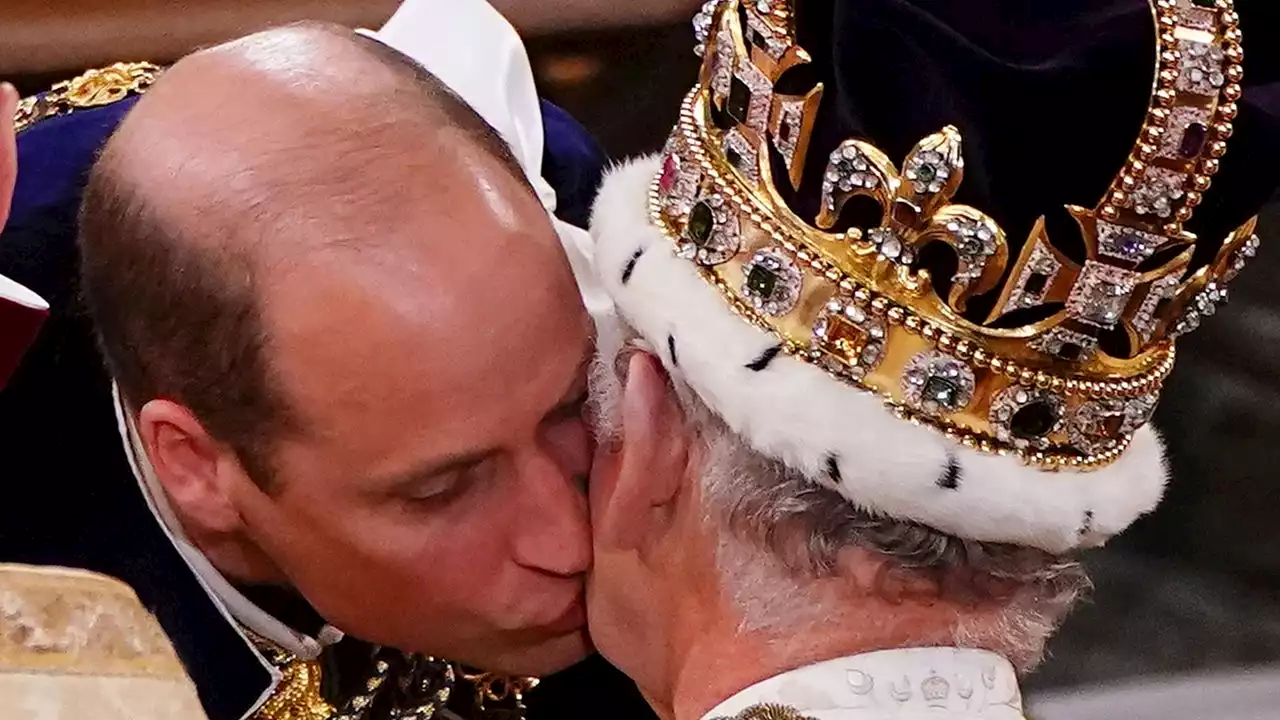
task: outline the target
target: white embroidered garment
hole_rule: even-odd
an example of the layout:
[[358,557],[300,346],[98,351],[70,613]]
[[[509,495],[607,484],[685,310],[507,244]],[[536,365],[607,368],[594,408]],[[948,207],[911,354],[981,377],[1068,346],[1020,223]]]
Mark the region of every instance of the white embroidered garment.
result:
[[815,720],[1023,720],[1021,694],[1014,668],[1006,659],[986,651],[954,648],[918,648],[882,651],[831,660],[793,670],[748,687],[714,708],[704,719],[733,718],[753,705],[768,704],[786,705]]
[[195,689],[160,627],[127,586],[117,580],[78,570],[0,564],[0,720],[206,720]]

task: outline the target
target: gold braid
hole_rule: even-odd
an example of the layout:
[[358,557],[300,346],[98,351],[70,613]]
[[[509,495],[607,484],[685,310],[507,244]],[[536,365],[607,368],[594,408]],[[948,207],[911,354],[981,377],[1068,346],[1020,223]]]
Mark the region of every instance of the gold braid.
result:
[[46,93],[20,100],[15,116],[16,130],[20,134],[42,120],[67,114],[75,110],[105,106],[145,92],[163,71],[159,66],[144,62],[118,63],[104,68],[90,70],[73,79],[56,84]]

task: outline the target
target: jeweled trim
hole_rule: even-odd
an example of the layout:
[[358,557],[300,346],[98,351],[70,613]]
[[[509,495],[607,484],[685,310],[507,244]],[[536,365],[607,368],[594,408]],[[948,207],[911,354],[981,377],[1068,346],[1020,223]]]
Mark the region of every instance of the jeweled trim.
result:
[[[1050,447],[1049,437],[1062,432],[1066,418],[1066,401],[1058,394],[1043,389],[1018,385],[1007,388],[998,395],[991,404],[990,419],[999,439],[1021,449],[1034,448],[1044,450]],[[1047,428],[1035,431],[1018,427],[1018,415],[1040,405],[1052,416]]]
[[[682,153],[683,169],[700,177],[700,193],[717,192],[738,212],[743,245],[739,254],[721,266],[700,268],[705,279],[719,289],[735,313],[779,338],[782,350],[855,387],[879,394],[889,409],[899,417],[930,426],[959,443],[992,454],[1016,456],[1029,464],[1046,468],[1090,469],[1112,463],[1130,442],[1132,433],[1115,438],[1115,442],[1095,453],[1086,453],[1071,445],[1064,429],[1053,435],[1047,448],[1023,447],[999,439],[989,419],[990,399],[1009,386],[1022,385],[1049,390],[1064,398],[1068,412],[1091,399],[1135,397],[1154,393],[1173,366],[1173,347],[1158,348],[1143,371],[1122,379],[1091,379],[1056,376],[995,355],[875,293],[808,248],[803,240],[794,240],[772,218],[721,159],[712,157],[701,141],[693,108],[687,106],[680,129],[670,146]],[[788,259],[803,278],[815,277],[815,286],[830,286],[846,301],[885,319],[884,356],[878,365],[860,378],[832,360],[831,354],[815,350],[815,330],[827,305],[820,305],[811,323],[795,327],[791,315],[768,316],[742,295],[743,269],[752,255],[765,248]],[[901,355],[906,347],[918,348],[914,353],[933,348],[966,362],[975,372],[975,401],[962,413],[932,415],[912,408],[898,392],[882,392],[887,381],[896,388],[901,365],[888,365],[887,359]],[[675,238],[682,219],[669,213],[670,201],[660,190],[661,172],[650,187],[651,220],[668,235]]]

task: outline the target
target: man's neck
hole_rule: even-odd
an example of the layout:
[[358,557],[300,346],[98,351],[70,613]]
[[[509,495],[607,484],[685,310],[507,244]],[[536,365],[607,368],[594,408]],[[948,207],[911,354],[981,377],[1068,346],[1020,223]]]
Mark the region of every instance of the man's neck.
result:
[[933,617],[927,619],[909,608],[898,607],[898,614],[887,613],[876,618],[866,612],[835,613],[823,622],[799,628],[787,627],[776,630],[742,630],[740,617],[725,616],[726,622],[706,624],[697,636],[682,644],[684,650],[674,663],[675,677],[671,685],[670,709],[673,720],[698,720],[723,701],[755,683],[780,674],[826,660],[903,647],[939,646],[951,644],[951,633]]
[[202,532],[180,518],[184,530],[191,542],[225,578],[236,584],[269,585],[287,585],[287,579],[275,564],[258,548],[242,538],[223,535],[213,536]]

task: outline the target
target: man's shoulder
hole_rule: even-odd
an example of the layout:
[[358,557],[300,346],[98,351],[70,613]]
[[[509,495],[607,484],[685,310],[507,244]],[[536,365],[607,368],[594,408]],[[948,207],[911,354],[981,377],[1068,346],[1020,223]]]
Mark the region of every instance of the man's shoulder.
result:
[[556,192],[557,200],[556,214],[560,219],[582,228],[587,227],[594,202],[600,186],[607,161],[605,154],[591,133],[566,111],[543,99],[541,108],[545,139],[542,168],[543,176]]

